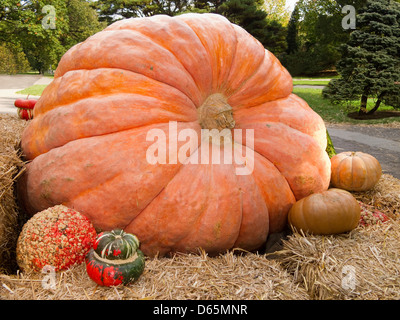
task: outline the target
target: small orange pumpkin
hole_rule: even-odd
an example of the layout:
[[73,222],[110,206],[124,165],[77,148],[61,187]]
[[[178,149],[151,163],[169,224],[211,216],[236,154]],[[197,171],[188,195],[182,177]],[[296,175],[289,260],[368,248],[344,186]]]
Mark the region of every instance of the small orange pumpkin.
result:
[[360,206],[356,199],[348,192],[341,189],[332,188],[328,190],[320,193],[315,193],[296,202],[289,211],[288,219],[290,224],[298,230],[302,230],[309,233],[322,235],[343,233],[352,230],[359,224],[361,211]]
[[369,154],[361,152],[343,152],[336,155],[331,158],[331,183],[332,187],[339,188],[350,191],[365,191],[374,187],[381,177],[382,171],[380,163],[376,158]]

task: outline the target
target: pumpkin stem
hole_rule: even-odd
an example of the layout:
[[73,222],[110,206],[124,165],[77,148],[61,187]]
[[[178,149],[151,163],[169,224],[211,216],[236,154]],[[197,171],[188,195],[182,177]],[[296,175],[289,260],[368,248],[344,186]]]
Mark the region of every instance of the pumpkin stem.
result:
[[221,94],[217,93],[209,96],[201,106],[198,110],[199,120],[200,125],[204,129],[217,129],[220,131],[224,129],[231,129],[235,127],[235,122],[233,118],[233,114],[232,107],[228,104],[225,96]]

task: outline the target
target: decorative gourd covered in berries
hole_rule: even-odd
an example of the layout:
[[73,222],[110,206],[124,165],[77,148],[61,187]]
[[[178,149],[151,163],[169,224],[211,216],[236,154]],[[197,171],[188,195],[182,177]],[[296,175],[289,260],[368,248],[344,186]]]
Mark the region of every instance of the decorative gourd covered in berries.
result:
[[[191,13],[170,17],[165,15],[121,20],[73,47],[62,57],[52,82],[44,91],[35,108],[35,116],[23,133],[22,148],[29,162],[19,185],[20,195],[28,212],[34,212],[52,204],[64,203],[79,210],[88,217],[97,228],[104,230],[122,229],[138,236],[144,254],[161,256],[171,252],[197,252],[199,247],[211,255],[236,247],[251,250],[261,248],[270,232],[278,232],[286,227],[288,211],[296,200],[328,188],[330,179],[330,160],[325,150],[327,145],[326,128],[322,119],[303,100],[292,93],[293,83],[291,76],[274,55],[246,31],[220,15]],[[227,146],[218,139],[200,139],[206,130],[227,133],[234,142]],[[231,151],[231,157],[218,162],[212,157],[218,152],[223,155]],[[149,153],[159,142],[156,161],[150,160]],[[203,159],[203,147],[208,148],[210,158]]]
[[379,180],[382,174],[382,169],[380,163],[376,158],[369,154],[361,152],[343,152],[336,155],[331,158],[331,183],[333,187],[339,188],[350,191],[366,191],[374,187]]
[[352,230],[358,226],[360,219],[360,206],[358,202],[351,193],[341,189],[332,188],[320,193],[315,193],[296,202],[290,210],[288,220],[290,224],[298,230],[302,230],[309,233],[322,235],[335,234],[347,232]]
[[361,210],[360,225],[364,226],[368,226],[386,222],[389,221],[389,217],[387,215],[371,206],[364,203],[360,201],[357,202],[359,203]]
[[57,205],[36,214],[24,225],[17,242],[17,262],[22,271],[33,271],[40,272],[45,265],[54,267],[56,271],[65,270],[73,265],[82,263],[85,259],[86,255],[92,247],[97,234],[89,219],[78,212],[62,205]]
[[119,229],[100,233],[94,243],[93,247],[86,256],[86,266],[87,272],[91,279],[101,286],[116,286],[121,284],[125,285],[137,279],[143,272],[145,265],[145,261],[143,253],[139,249],[139,240],[135,235],[127,233]]

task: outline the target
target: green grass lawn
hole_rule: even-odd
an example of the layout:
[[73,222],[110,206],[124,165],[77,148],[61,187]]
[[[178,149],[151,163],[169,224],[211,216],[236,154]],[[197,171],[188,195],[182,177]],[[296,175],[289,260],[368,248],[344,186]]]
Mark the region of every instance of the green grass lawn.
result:
[[340,76],[338,75],[333,75],[331,76],[296,76],[292,78],[295,80],[309,79],[316,80],[321,80],[325,79],[327,80],[336,78],[340,78]]
[[306,101],[312,109],[320,115],[325,121],[332,122],[345,122],[347,119],[346,112],[338,106],[334,106],[327,100],[322,98],[322,89],[298,88],[294,88],[293,93],[297,95]]
[[328,85],[329,81],[330,80],[299,80],[293,79],[293,84],[296,85],[319,85],[324,86]]
[[32,95],[36,96],[40,96],[45,88],[48,86],[46,85],[34,85],[27,88],[17,92],[15,93],[21,94]]
[[[293,93],[297,95],[306,101],[312,109],[320,115],[326,122],[362,124],[380,124],[392,122],[400,122],[400,118],[386,118],[382,119],[360,120],[356,120],[348,117],[347,114],[351,111],[358,111],[359,101],[353,101],[351,109],[347,109],[339,105],[333,105],[329,100],[322,98],[322,89],[300,88],[294,88]],[[378,110],[379,111],[389,110],[391,111],[396,110],[391,107],[382,104]],[[368,110],[373,108],[374,103],[373,99],[369,99],[368,104]]]

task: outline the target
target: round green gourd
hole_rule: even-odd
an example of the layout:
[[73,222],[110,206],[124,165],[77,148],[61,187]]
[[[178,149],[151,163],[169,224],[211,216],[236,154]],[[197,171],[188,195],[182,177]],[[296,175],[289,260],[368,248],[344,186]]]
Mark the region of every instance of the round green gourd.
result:
[[122,284],[125,285],[139,278],[144,269],[145,263],[144,254],[138,249],[140,244],[138,239],[134,234],[127,233],[122,230],[117,229],[115,230],[102,232],[97,237],[93,247],[86,256],[86,270],[91,279],[101,286],[114,286]]
[[113,260],[128,259],[136,252],[139,247],[139,242],[138,238],[134,235],[129,233],[125,233],[124,230],[116,229],[109,232],[103,232],[99,234],[93,246],[95,251],[101,258],[106,259]]

